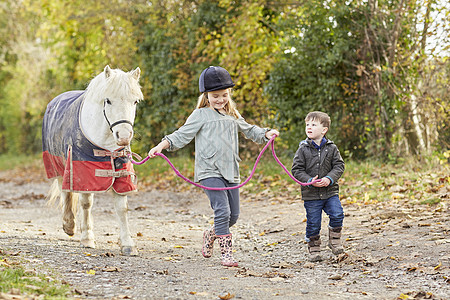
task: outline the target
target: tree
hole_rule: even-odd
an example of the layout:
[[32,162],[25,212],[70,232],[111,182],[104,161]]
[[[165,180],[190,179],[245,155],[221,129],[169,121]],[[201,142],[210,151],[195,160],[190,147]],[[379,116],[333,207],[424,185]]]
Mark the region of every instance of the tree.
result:
[[281,30],[285,31],[284,51],[279,53],[278,60],[275,62],[265,89],[266,94],[271,98],[277,113],[276,117],[279,127],[286,131],[287,141],[293,151],[300,140],[304,138],[304,118],[309,111],[322,110],[329,113],[333,122],[329,135],[336,142],[348,153],[365,153],[364,142],[360,134],[364,131],[364,117],[359,112],[363,103],[359,102],[357,77],[353,66],[360,37],[359,32],[354,29],[354,24],[362,22],[362,15],[355,9],[354,5],[337,5],[334,3],[313,1],[305,3],[300,7],[292,8],[292,12],[287,18]]
[[[280,123],[292,137],[290,144],[294,145],[296,140],[303,135],[302,119],[308,111],[322,109],[330,113],[334,122],[330,135],[343,147],[345,154],[359,157],[376,156],[387,158],[396,153],[395,149],[417,154],[428,148],[437,137],[432,135],[433,128],[442,128],[442,118],[447,118],[448,110],[440,96],[446,89],[442,71],[431,71],[446,60],[434,57],[425,51],[427,36],[432,35],[429,31],[431,27],[429,16],[440,9],[433,7],[434,1],[369,1],[348,1],[345,5],[337,1],[313,1],[306,4],[292,17],[299,25],[290,23],[291,35],[286,42],[286,50],[275,64],[266,89],[267,93],[275,99],[275,106],[278,110]],[[423,84],[433,78],[440,78],[429,92],[433,91],[434,95],[422,93]],[[436,105],[427,105],[432,100]]]
[[263,1],[199,1],[195,2],[177,1],[154,2],[150,9],[152,13],[145,13],[145,20],[140,20],[139,56],[145,69],[153,71],[144,74],[144,88],[148,97],[146,106],[141,108],[138,117],[138,131],[143,147],[149,147],[149,142],[157,143],[164,134],[170,133],[183,124],[185,120],[195,107],[199,95],[198,88],[198,77],[201,71],[210,65],[221,65],[230,72],[236,84],[233,96],[242,114],[250,121],[261,122],[270,114],[266,99],[263,95],[263,85],[271,65],[274,54],[278,50],[273,23],[277,21],[276,13]]

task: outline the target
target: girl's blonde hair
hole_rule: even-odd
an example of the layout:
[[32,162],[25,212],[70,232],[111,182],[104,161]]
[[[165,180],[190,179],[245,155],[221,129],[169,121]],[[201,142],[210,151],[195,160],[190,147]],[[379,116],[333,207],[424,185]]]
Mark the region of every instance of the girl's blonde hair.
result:
[[[239,114],[236,107],[236,103],[232,100],[230,95],[229,100],[225,106],[224,105],[224,109],[228,115],[232,116],[237,119],[239,118]],[[200,94],[197,104],[197,109],[210,106],[207,96],[207,92]],[[231,94],[231,89],[228,89],[229,94]]]

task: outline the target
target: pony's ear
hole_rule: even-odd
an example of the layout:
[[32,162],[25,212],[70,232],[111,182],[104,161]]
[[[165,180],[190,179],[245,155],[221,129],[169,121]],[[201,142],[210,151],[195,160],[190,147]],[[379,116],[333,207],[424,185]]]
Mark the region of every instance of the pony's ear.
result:
[[139,67],[136,68],[136,69],[131,72],[131,76],[138,81],[139,81],[141,71]]
[[108,64],[104,69],[105,77],[108,78],[109,78],[111,74],[111,70]]

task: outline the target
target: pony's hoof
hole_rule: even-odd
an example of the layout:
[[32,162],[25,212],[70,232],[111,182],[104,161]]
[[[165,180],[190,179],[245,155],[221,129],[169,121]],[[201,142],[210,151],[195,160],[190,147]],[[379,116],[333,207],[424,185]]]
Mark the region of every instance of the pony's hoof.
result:
[[82,246],[88,248],[96,248],[95,243],[93,240],[85,240],[83,241],[82,239],[81,244]]
[[66,234],[72,237],[73,236],[75,231],[75,227],[74,224],[69,225],[67,224],[63,224],[63,229]]
[[138,251],[136,247],[132,246],[134,247],[129,246],[125,246],[121,248],[121,255],[128,256],[136,256],[138,255]]

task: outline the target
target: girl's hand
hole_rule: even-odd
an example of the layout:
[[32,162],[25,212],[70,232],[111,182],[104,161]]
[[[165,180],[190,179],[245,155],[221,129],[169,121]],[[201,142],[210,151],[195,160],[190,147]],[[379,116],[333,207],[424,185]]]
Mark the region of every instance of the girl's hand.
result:
[[168,141],[166,140],[161,141],[158,145],[154,147],[148,152],[148,156],[151,158],[154,158],[156,153],[161,153],[163,149],[165,149],[169,148],[170,145]]
[[156,156],[155,153],[161,153],[162,149],[158,149],[160,148],[157,146],[155,147],[154,147],[148,152],[148,156],[151,158],[154,158]]
[[274,129],[272,129],[268,131],[265,134],[266,138],[271,139],[274,135],[279,136],[279,134],[278,130]]

